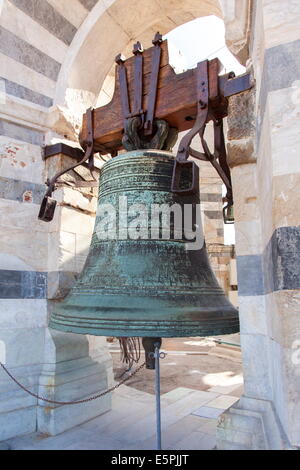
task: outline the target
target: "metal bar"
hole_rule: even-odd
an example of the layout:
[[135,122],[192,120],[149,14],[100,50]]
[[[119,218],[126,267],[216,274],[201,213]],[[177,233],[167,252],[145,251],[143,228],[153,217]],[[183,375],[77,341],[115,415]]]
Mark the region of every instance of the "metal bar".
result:
[[162,448],[161,437],[161,412],[160,391],[160,355],[159,342],[158,344],[155,348],[155,381],[156,403],[156,417],[157,435],[156,433],[157,441],[157,447],[156,445],[157,450],[161,450]]
[[72,170],[86,162],[87,162],[90,169],[93,167],[94,160],[93,159],[94,151],[93,146],[94,140],[93,129],[93,125],[94,121],[93,116],[94,111],[91,107],[87,111],[87,122],[88,134],[87,145],[85,153],[80,161],[78,161],[70,167],[59,172],[49,181],[47,181],[48,190],[46,192],[42,202],[38,216],[38,219],[42,220],[46,222],[50,222],[53,218],[56,206],[56,201],[50,197],[55,189],[55,184],[59,177],[71,170]]
[[227,193],[226,195],[228,202],[233,203],[232,190],[232,186],[230,170],[227,161],[227,155],[223,127],[223,121],[222,119],[217,122],[214,122],[214,130],[215,150],[215,154],[219,161],[219,165],[226,176],[227,180],[227,183],[221,175],[220,175],[223,180],[225,184],[227,189]]
[[251,89],[253,85],[250,72],[235,78],[228,78],[228,75],[219,77],[219,86],[220,94],[224,96],[224,97],[228,97],[245,91]]
[[218,340],[213,338],[213,342],[214,341],[218,344],[223,344],[232,346],[236,347],[241,348],[241,345],[236,343],[226,342],[227,341]]
[[208,61],[206,60],[197,64],[197,91],[198,111],[196,120],[192,129],[184,136],[180,142],[176,158],[177,161],[184,161],[188,159],[189,155],[189,148],[192,140],[205,124],[207,120],[208,114],[209,89],[208,76]]
[[45,146],[43,150],[43,158],[44,160],[50,157],[55,155],[62,154],[68,156],[77,160],[81,160],[84,154],[84,152],[81,148],[72,147],[63,143],[56,143],[58,144],[49,145]]
[[[197,117],[193,127],[181,140],[179,145],[173,170],[172,182],[171,187],[171,191],[177,193],[190,194],[199,190],[199,169],[195,162],[187,162],[189,155],[190,145],[195,135],[205,128],[205,125],[209,115],[209,86],[208,63],[208,59],[197,64]],[[193,178],[192,184],[189,189],[180,190],[180,183],[183,166],[188,164],[191,165]]]
[[142,106],[142,102],[143,80],[143,58],[142,54],[143,52],[143,48],[140,42],[137,42],[134,46],[133,53],[135,56],[134,84],[134,103],[133,114],[138,115],[143,113]]
[[125,63],[125,57],[120,54],[116,57],[115,61],[118,65],[119,71],[119,78],[120,88],[121,100],[123,116],[124,120],[130,115],[130,109],[128,93],[127,77]]
[[162,42],[162,37],[158,32],[153,41],[154,47],[152,59],[152,68],[150,82],[150,91],[148,97],[146,120],[144,128],[145,135],[151,135],[153,132],[153,123],[155,112],[157,92],[157,88],[159,73],[161,57],[161,48],[160,46]]

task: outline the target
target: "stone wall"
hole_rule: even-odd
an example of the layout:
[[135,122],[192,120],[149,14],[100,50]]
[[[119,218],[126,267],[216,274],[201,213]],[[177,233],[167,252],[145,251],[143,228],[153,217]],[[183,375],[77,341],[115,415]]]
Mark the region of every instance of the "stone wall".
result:
[[245,393],[242,399],[221,418],[218,433],[218,445],[220,449],[256,448],[279,449],[300,447],[300,369],[296,354],[300,336],[299,309],[300,267],[299,258],[300,241],[299,218],[299,167],[298,149],[300,144],[299,123],[300,34],[298,26],[300,19],[300,4],[296,1],[253,1],[250,52],[256,87],[252,93],[232,98],[230,109],[228,145],[235,197],[236,235],[241,331],[245,386]]
[[[0,344],[1,358],[25,385],[50,397],[78,397],[107,385],[111,379],[111,364],[102,340],[70,335],[56,335],[48,329],[47,322],[52,306],[82,266],[93,224],[93,199],[66,188],[59,193],[61,205],[52,224],[44,224],[36,219],[44,188],[47,167],[42,158],[42,146],[60,141],[77,146],[82,111],[95,104],[104,80],[111,68],[116,53],[127,50],[137,38],[148,44],[157,30],[164,34],[178,25],[197,17],[212,13],[225,18],[227,43],[244,65],[249,56],[256,84],[254,91],[231,99],[228,137],[235,203],[239,297],[245,382],[245,396],[221,418],[218,435],[219,448],[288,448],[300,445],[299,368],[297,352],[299,347],[299,214],[297,202],[297,186],[300,168],[296,153],[299,145],[299,29],[300,5],[298,0],[216,0],[162,1],[134,0],[72,0],[72,9],[62,0],[3,0],[0,4],[0,219],[1,223],[0,292]],[[0,418],[0,440],[39,429],[53,434],[109,408],[109,401],[88,409],[47,408],[22,392],[1,371]],[[208,200],[205,211],[218,211],[213,202]],[[209,187],[203,194],[213,194]]]
[[[107,388],[112,382],[111,359],[107,351],[104,338],[91,338],[55,332],[48,328],[48,319],[53,303],[63,298],[75,281],[76,275],[81,271],[89,248],[94,222],[97,194],[95,189],[74,189],[67,185],[55,193],[59,204],[53,222],[49,224],[39,221],[37,217],[45,187],[42,183],[63,165],[70,165],[68,157],[59,154],[43,162],[40,146],[20,141],[21,134],[15,137],[1,136],[1,156],[2,174],[0,178],[1,192],[1,220],[0,323],[1,359],[18,380],[32,391],[50,400],[66,401],[82,399]],[[53,406],[35,399],[18,388],[1,369],[0,374],[1,389],[0,400],[0,440],[38,430],[43,433],[56,434],[102,413],[110,408],[110,395],[85,405],[77,406],[76,411],[70,406]]]

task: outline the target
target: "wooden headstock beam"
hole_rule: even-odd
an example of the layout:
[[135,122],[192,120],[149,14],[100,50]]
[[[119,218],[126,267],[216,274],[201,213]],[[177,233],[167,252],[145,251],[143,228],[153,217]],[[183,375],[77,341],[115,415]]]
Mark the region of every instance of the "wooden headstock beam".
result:
[[[175,127],[180,131],[188,130],[192,127],[197,114],[197,69],[191,69],[177,75],[169,63],[167,40],[161,44],[161,58],[158,83],[155,117],[166,120],[171,127]],[[103,152],[103,145],[109,153],[112,150],[118,150],[122,148],[122,139],[124,124],[118,75],[116,72],[115,90],[111,102],[104,106],[94,110],[94,150]],[[228,75],[218,76],[221,64],[217,58],[209,61],[209,101],[217,116],[221,118],[227,116],[227,97],[251,88],[250,75],[246,74],[232,79]],[[143,52],[143,92],[142,103],[144,111],[147,110],[150,82],[153,46]],[[130,108],[134,109],[134,56],[125,61],[126,66]],[[87,115],[84,114],[80,142],[83,148],[86,148],[88,139],[87,130]]]

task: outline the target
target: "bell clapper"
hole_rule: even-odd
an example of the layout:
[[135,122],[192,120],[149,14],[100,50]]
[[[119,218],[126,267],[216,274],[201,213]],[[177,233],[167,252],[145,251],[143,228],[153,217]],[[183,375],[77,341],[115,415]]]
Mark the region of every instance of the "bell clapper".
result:
[[156,432],[157,440],[157,450],[161,450],[161,414],[160,391],[160,360],[166,357],[166,353],[160,351],[161,344],[162,342],[161,338],[148,338],[143,338],[142,342],[145,350],[146,366],[147,369],[155,369],[155,384],[156,406],[156,418],[157,434]]

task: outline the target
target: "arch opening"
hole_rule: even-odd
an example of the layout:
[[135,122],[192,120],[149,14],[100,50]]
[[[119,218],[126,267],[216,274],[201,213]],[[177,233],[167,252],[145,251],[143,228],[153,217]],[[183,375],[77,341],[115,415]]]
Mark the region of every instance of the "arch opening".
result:
[[[208,0],[200,2],[196,0],[185,1],[177,0],[168,1],[162,7],[161,2],[151,2],[150,6],[147,0],[134,1],[129,9],[125,4],[126,0],[115,0],[107,1],[99,0],[77,32],[70,46],[58,78],[54,104],[67,106],[74,115],[82,114],[87,107],[96,105],[98,96],[106,77],[110,74],[114,62],[114,58],[120,51],[127,56],[131,55],[132,44],[139,39],[147,48],[157,31],[165,35],[177,27],[197,18],[213,15],[225,21],[226,31],[234,30],[236,38],[232,33],[231,47],[241,41],[241,35],[236,34],[237,28],[231,26],[237,20],[237,16],[225,0]],[[238,22],[247,23],[245,16],[241,15]],[[240,28],[243,34],[245,28]]]

